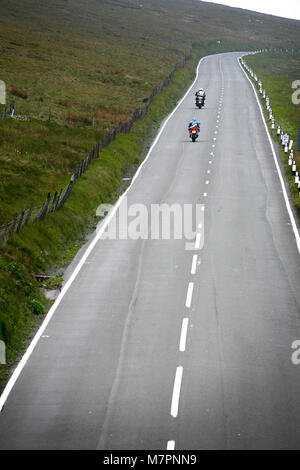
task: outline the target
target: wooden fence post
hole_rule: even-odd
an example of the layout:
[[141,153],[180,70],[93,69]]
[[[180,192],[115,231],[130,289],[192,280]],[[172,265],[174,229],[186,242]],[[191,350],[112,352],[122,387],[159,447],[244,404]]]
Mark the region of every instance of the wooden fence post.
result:
[[0,244],[4,244],[6,240],[6,237],[8,225],[6,221],[5,221],[3,225],[3,226],[0,237]]
[[13,220],[11,224],[11,226],[8,233],[8,241],[13,236],[15,229],[18,217],[18,213],[16,213]]
[[16,230],[16,233],[19,233],[22,227],[22,224],[24,217],[26,209],[26,206],[24,206],[24,207],[21,214]]
[[41,217],[43,213],[45,205],[46,205],[47,199],[40,207],[37,214],[36,215],[34,219],[34,223],[38,221]]
[[50,204],[51,199],[51,195],[52,194],[48,193],[47,198],[44,205],[40,218],[42,219],[47,213],[49,204]]
[[48,213],[52,213],[54,210],[56,202],[57,195],[57,193],[58,195],[57,190],[54,195],[50,209],[49,209]]
[[65,192],[64,196],[63,196],[59,205],[59,209],[61,209],[65,203],[66,201],[69,197],[72,191],[73,186],[75,182],[75,179],[73,174],[70,181],[70,182]]
[[24,222],[24,226],[26,226],[28,223],[30,219],[34,206],[34,202],[32,202],[27,214],[27,215]]
[[58,207],[60,200],[63,190],[64,189],[61,189],[59,194],[57,198],[57,200],[55,204],[54,210],[55,212]]

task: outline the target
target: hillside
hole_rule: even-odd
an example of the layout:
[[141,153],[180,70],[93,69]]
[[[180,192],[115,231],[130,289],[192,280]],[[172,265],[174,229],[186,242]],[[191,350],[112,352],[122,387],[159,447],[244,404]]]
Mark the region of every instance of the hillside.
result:
[[191,0],[151,0],[142,4],[134,0],[107,1],[103,0],[58,0],[54,1],[28,0],[0,1],[1,16],[0,23],[1,53],[0,58],[0,74],[7,87],[7,103],[16,102],[16,113],[26,122],[5,122],[1,124],[0,139],[0,174],[3,178],[0,214],[0,223],[12,218],[15,212],[34,201],[41,201],[48,191],[54,191],[64,186],[76,165],[87,153],[95,142],[111,129],[128,120],[136,108],[142,107],[157,83],[161,83],[176,63],[189,53],[192,44],[198,44],[197,57],[211,52],[253,49],[258,47],[282,45],[291,48],[300,47],[299,22]]
[[[197,43],[205,47],[220,40],[220,48],[243,49],[269,46],[300,47],[299,22],[273,17],[191,0],[151,0],[142,4],[134,0],[88,0],[84,2],[73,0],[42,1],[38,0],[17,0],[13,2],[0,0],[1,14],[1,53],[0,60],[1,76],[11,91],[8,95],[8,100],[17,99],[19,112],[35,118],[48,119],[50,105],[55,122],[68,122],[75,125],[90,125],[93,116],[99,128],[104,131],[126,118],[150,93],[156,83],[164,78],[176,62],[189,51],[192,43]],[[13,93],[15,89],[23,91],[28,97],[24,100]]]

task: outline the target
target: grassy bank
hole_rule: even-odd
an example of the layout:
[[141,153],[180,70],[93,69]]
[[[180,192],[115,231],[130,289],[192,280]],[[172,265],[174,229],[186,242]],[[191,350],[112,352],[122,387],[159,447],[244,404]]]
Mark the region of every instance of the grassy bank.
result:
[[294,142],[294,151],[297,168],[300,169],[300,153],[295,153],[297,146],[298,124],[300,117],[300,105],[293,104],[292,95],[295,91],[292,87],[292,83],[296,80],[299,80],[300,62],[300,53],[272,51],[246,57],[246,62],[255,72],[262,81],[265,88],[269,96],[274,116],[276,121],[275,130],[272,130],[270,125],[269,116],[266,114],[267,121],[274,140],[278,145],[285,170],[286,177],[289,182],[292,202],[297,210],[300,218],[300,206],[299,193],[291,168],[288,164],[288,157],[280,145],[280,141],[277,135],[277,126],[280,125],[282,130],[288,133]]

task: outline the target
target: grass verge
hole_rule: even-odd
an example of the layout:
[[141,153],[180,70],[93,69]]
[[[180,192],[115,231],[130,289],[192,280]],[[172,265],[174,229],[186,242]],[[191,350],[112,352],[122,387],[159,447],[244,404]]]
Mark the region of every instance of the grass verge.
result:
[[[300,169],[300,153],[295,152],[297,148],[298,126],[300,115],[300,105],[293,103],[292,96],[295,90],[292,88],[292,84],[295,80],[299,80],[300,60],[300,54],[297,52],[293,52],[270,51],[244,58],[245,62],[249,65],[261,80],[266,91],[270,98],[270,102],[275,118],[275,128],[273,131],[265,105],[263,107],[267,123],[271,134],[279,150],[284,167],[286,178],[289,183],[291,198],[293,204],[298,214],[298,218],[300,223],[300,203],[298,187],[295,183],[295,178],[288,163],[288,156],[280,144],[280,140],[277,134],[277,126],[280,125],[282,130],[288,133],[293,141],[294,155],[298,169]],[[258,93],[262,104],[264,101],[262,96]],[[259,89],[257,83],[253,81],[258,91]]]

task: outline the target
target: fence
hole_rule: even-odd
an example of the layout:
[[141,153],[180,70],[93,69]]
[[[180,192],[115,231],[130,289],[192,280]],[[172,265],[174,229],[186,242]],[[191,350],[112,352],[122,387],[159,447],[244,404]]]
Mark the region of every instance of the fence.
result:
[[[290,139],[290,135],[282,129],[281,125],[277,123],[277,127],[276,129],[276,123],[271,104],[270,99],[267,93],[266,89],[264,89],[262,80],[259,79],[257,75],[247,64],[243,59],[240,59],[241,64],[254,81],[260,94],[265,102],[265,106],[272,130],[276,131],[276,134],[280,142],[280,144],[285,154],[288,156],[287,159],[288,164],[291,169],[291,174],[294,179],[294,183],[297,187],[300,196],[300,179],[299,172],[297,168],[296,160],[294,158],[294,142]],[[297,204],[296,209],[299,216],[300,216],[300,204]],[[261,50],[257,52],[264,52],[267,50]],[[300,120],[299,122],[299,134],[300,132]]]
[[[24,227],[30,223],[34,223],[45,218],[49,214],[61,209],[71,194],[73,187],[76,182],[88,168],[92,160],[99,157],[100,151],[114,140],[119,133],[129,133],[135,121],[142,118],[147,114],[149,107],[155,96],[163,90],[169,83],[177,70],[184,67],[187,61],[190,60],[192,50],[197,44],[193,43],[191,47],[190,54],[185,56],[182,60],[178,62],[170,73],[161,84],[156,85],[143,108],[139,108],[134,111],[131,118],[128,122],[121,123],[114,129],[105,134],[101,141],[94,146],[87,157],[77,165],[68,185],[59,191],[56,191],[53,198],[49,192],[43,204],[36,206],[33,201],[29,208],[24,207],[20,214],[17,212],[12,220],[3,224],[0,228],[0,246],[8,242],[15,233],[19,233]],[[6,107],[2,114],[4,120],[8,115],[13,116],[13,114],[7,114],[7,109]],[[12,112],[15,113],[15,105]]]
[[19,233],[24,227],[30,223],[35,223],[38,221],[43,219],[46,215],[62,208],[65,203],[70,196],[74,185],[77,179],[81,177],[86,170],[93,159],[98,158],[99,154],[99,144],[96,144],[92,149],[88,156],[77,165],[68,185],[59,191],[56,191],[53,198],[49,192],[45,200],[41,205],[37,206],[32,202],[29,208],[24,207],[21,213],[16,213],[13,219],[9,222],[5,222],[0,228],[0,245],[4,244],[11,239],[14,233]]
[[5,105],[2,110],[1,112],[0,110],[0,120],[4,120],[5,119],[8,117],[14,117],[16,113],[16,106],[15,102],[12,102],[8,109]]

